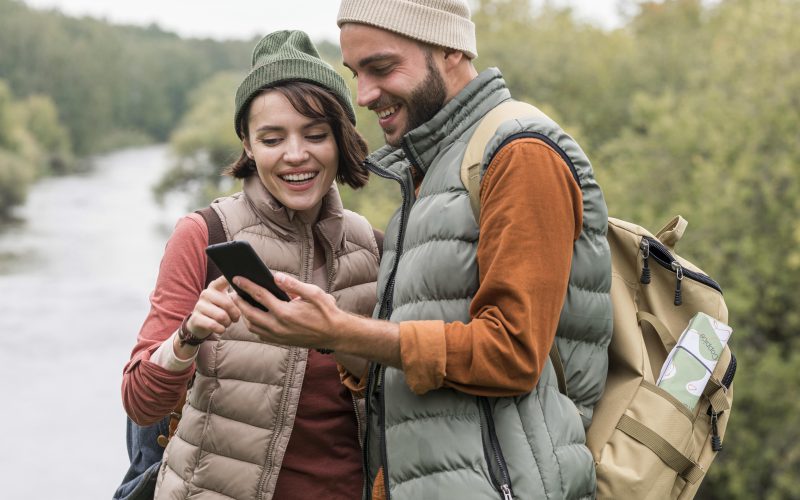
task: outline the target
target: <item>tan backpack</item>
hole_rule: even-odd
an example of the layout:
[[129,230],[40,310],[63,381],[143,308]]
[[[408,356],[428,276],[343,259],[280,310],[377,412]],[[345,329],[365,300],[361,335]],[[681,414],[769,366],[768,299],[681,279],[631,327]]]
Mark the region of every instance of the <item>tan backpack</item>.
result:
[[[726,324],[728,312],[718,284],[690,262],[675,254],[675,246],[684,233],[688,223],[679,215],[654,235],[638,225],[609,217],[608,239],[612,258],[612,279],[611,294],[614,318],[613,337],[609,347],[609,369],[604,394],[594,409],[593,420],[587,432],[587,444],[595,460],[597,477],[597,499],[688,499],[694,496],[709,466],[721,448],[733,398],[732,383],[737,361],[729,349],[725,347],[700,401],[693,411],[654,383],[669,352],[696,313],[703,312]],[[508,119],[541,116],[541,111],[526,103],[507,101],[489,112],[483,119],[470,139],[461,168],[461,178],[468,190],[475,218],[479,220],[480,171],[486,145],[500,124]],[[568,395],[561,358],[555,349],[550,354],[559,379],[559,388]]]

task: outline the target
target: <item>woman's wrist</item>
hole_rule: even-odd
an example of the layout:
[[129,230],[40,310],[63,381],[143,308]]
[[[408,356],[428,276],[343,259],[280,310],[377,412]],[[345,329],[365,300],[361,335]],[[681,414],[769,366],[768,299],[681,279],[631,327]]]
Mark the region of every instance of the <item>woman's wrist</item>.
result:
[[205,340],[205,337],[202,338],[198,337],[192,333],[188,326],[188,322],[191,315],[190,313],[182,322],[176,333],[173,337],[173,349],[175,356],[179,359],[193,359],[199,349],[199,345]]

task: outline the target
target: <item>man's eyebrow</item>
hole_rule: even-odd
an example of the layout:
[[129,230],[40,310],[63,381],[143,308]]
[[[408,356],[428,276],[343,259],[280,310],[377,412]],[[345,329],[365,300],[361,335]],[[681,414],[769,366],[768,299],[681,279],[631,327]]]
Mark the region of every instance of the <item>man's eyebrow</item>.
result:
[[[363,67],[376,62],[395,57],[394,53],[386,52],[388,53],[379,53],[373,54],[363,58],[357,62],[357,67]],[[343,62],[343,65],[352,71],[355,71],[352,67],[345,62]]]

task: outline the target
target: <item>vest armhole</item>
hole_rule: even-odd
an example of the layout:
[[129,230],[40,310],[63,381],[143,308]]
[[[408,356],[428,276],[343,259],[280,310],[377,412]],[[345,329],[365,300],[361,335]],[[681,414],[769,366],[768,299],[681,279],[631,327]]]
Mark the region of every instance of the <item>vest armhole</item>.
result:
[[384,233],[380,230],[373,227],[373,234],[377,245],[379,260],[382,259],[383,251]]

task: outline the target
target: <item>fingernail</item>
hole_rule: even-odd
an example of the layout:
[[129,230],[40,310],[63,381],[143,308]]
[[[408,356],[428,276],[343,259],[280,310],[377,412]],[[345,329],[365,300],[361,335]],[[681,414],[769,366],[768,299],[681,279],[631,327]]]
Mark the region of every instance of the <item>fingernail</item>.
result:
[[239,277],[235,277],[233,280],[233,283],[238,286],[240,285],[240,283],[241,279]]
[[285,282],[285,277],[284,273],[278,272],[275,276],[275,281],[279,283],[282,283],[284,280]]

